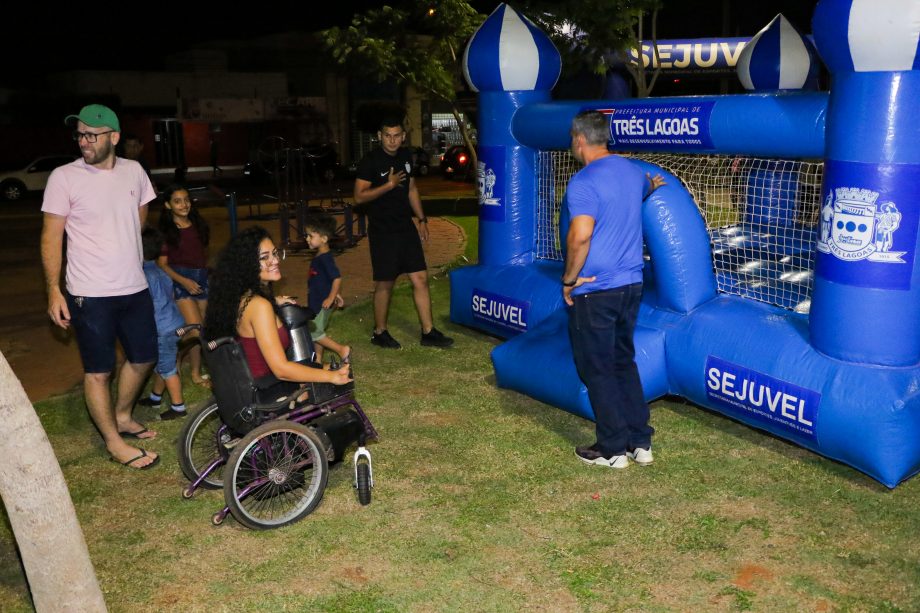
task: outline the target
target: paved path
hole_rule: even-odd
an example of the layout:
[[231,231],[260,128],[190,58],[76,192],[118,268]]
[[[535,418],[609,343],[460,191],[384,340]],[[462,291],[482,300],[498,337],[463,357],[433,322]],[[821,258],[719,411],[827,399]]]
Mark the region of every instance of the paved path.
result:
[[[4,215],[0,231],[0,349],[22,383],[31,401],[35,402],[68,391],[82,382],[82,369],[75,341],[71,334],[52,326],[45,312],[46,302],[39,252],[40,213],[36,214],[34,208]],[[337,256],[337,262],[344,279],[343,295],[347,305],[368,297],[373,290],[367,240],[360,240],[358,245]],[[425,248],[430,274],[453,262],[464,252],[465,236],[461,229],[447,220],[432,217],[430,221],[431,239]],[[306,298],[306,281],[310,256],[304,252],[292,254],[282,265],[283,279],[276,292]],[[472,197],[472,186],[431,177],[419,180],[423,198]],[[229,221],[225,209],[219,207],[201,208],[212,229],[211,261],[229,237]],[[249,208],[241,205],[239,228],[262,224],[277,238],[279,233],[279,221],[246,219]],[[276,207],[268,205],[260,207],[263,214],[272,213]],[[154,210],[150,221],[158,219],[159,211]]]

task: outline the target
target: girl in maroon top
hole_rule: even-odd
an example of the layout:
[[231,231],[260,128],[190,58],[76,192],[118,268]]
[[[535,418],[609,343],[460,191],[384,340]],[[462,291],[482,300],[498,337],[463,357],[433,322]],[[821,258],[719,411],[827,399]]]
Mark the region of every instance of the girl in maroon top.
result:
[[345,365],[337,370],[319,369],[288,360],[285,354],[285,345],[290,343],[290,337],[276,313],[277,305],[291,300],[285,296],[275,298],[270,284],[281,279],[280,261],[284,258],[263,228],[256,226],[243,231],[232,238],[220,256],[215,272],[206,316],[205,339],[212,340],[227,336],[236,337],[242,346],[254,378],[267,367],[271,374],[280,381],[305,382],[326,382],[342,385],[350,381],[350,366]]
[[[209,227],[197,210],[192,208],[188,190],[180,185],[174,185],[165,190],[166,198],[160,220],[159,227],[164,236],[164,245],[157,263],[173,281],[175,301],[187,324],[201,324],[207,308],[208,294],[207,248],[209,240]],[[208,387],[208,375],[201,374],[201,351],[196,332],[188,337],[193,340],[187,345],[193,383]]]

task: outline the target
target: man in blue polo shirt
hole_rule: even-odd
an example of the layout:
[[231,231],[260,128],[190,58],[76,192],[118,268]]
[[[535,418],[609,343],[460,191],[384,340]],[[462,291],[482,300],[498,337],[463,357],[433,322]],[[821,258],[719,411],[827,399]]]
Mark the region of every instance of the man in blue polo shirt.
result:
[[633,338],[642,290],[642,234],[641,205],[646,196],[664,183],[661,177],[645,175],[632,162],[608,152],[609,120],[599,111],[584,111],[574,118],[571,130],[573,156],[586,165],[569,182],[565,194],[570,225],[566,240],[567,252],[563,279],[563,296],[569,307],[569,329],[577,371],[587,388],[595,417],[597,442],[587,447],[577,447],[575,453],[585,463],[625,469],[631,459],[641,465],[652,464],[651,437],[654,431],[649,424],[649,410],[644,398],[635,358]]

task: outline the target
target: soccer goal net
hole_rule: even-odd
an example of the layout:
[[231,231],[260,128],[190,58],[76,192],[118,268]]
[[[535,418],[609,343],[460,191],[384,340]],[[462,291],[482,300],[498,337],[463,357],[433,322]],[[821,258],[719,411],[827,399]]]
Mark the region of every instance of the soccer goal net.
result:
[[[819,221],[820,190],[824,164],[818,161],[784,160],[717,155],[641,154],[634,157],[660,166],[676,176],[692,196],[705,222],[711,241],[714,267],[719,291],[742,296],[800,312],[808,312],[813,281],[815,235]],[[566,185],[580,165],[568,151],[544,151],[539,154],[535,257],[547,260],[562,260],[559,232],[559,216]]]

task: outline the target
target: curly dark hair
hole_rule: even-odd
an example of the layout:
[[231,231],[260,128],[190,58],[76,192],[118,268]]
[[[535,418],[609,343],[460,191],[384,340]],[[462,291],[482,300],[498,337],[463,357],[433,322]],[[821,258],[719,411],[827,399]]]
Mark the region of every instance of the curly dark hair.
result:
[[[164,242],[172,247],[177,247],[179,243],[179,229],[174,223],[171,210],[163,206],[159,220],[159,228],[164,237]],[[203,246],[207,247],[209,243],[210,233],[209,226],[194,205],[189,211],[188,217],[196,231]],[[168,203],[175,192],[180,191],[189,191],[187,187],[181,184],[171,184],[163,193],[164,203]]]
[[330,215],[326,213],[313,213],[305,219],[304,225],[306,232],[314,231],[321,236],[331,239],[335,237],[337,224],[336,220]]
[[259,244],[265,239],[271,237],[267,230],[258,225],[240,232],[230,240],[219,256],[216,269],[209,279],[209,299],[205,316],[204,338],[208,340],[237,335],[237,324],[241,310],[241,301],[245,295],[265,297],[277,309],[271,284],[263,285],[260,279]]

